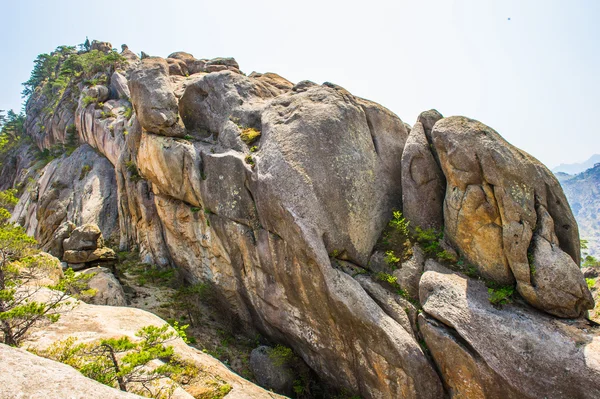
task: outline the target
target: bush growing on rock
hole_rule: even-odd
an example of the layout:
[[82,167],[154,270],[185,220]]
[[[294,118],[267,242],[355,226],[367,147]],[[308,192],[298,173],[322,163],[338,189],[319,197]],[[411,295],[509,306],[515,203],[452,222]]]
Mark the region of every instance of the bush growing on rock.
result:
[[9,223],[10,212],[7,208],[11,209],[17,202],[14,189],[0,192],[0,327],[2,342],[8,345],[17,346],[31,327],[44,321],[56,322],[60,316],[60,312],[68,308],[69,302],[65,301],[69,293],[73,293],[85,295],[91,293],[87,291],[85,278],[75,276],[72,270],[66,272],[63,277],[57,284],[49,285],[52,290],[45,291],[38,281],[45,275],[61,270],[55,258],[48,256],[41,256],[36,248],[37,240],[27,235],[22,227]]
[[[176,387],[174,383],[187,384],[198,375],[199,371],[196,366],[177,357],[172,346],[165,346],[166,343],[176,338],[177,334],[166,324],[161,327],[147,326],[140,329],[134,334],[140,339],[136,342],[125,336],[118,338],[103,339],[99,341],[90,343],[79,343],[72,337],[55,343],[45,350],[36,352],[37,354],[69,365],[77,369],[84,375],[106,385],[114,387],[127,392],[132,392],[146,397],[157,398],[168,398]],[[168,377],[173,381],[163,381]]]

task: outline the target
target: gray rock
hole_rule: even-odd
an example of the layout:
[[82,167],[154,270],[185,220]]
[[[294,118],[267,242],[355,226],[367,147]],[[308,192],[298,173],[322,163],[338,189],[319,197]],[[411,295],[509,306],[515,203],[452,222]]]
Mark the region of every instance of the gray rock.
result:
[[583,273],[584,278],[596,278],[600,275],[600,271],[598,267],[586,267],[581,269],[582,275]]
[[402,157],[402,192],[404,217],[409,221],[412,228],[419,227],[425,230],[431,228],[439,230],[443,227],[444,221],[443,206],[446,184],[445,178],[434,158],[422,124],[418,121],[413,127],[406,143]]
[[397,278],[397,282],[402,289],[406,291],[411,298],[417,299],[419,294],[419,282],[424,269],[425,257],[424,253],[418,245],[412,247],[413,256],[409,260],[402,262],[399,268],[393,272],[393,276]]
[[278,359],[272,355],[273,348],[266,346],[261,346],[252,350],[250,355],[249,366],[258,384],[267,389],[271,389],[275,392],[290,395],[293,393],[293,386],[296,373],[284,359]]
[[63,241],[69,238],[71,234],[76,227],[75,224],[69,221],[65,221],[54,232],[50,241],[44,245],[42,249],[52,255],[62,259],[64,251],[63,245]]
[[185,133],[184,129],[178,124],[179,120],[177,100],[173,92],[173,88],[168,77],[169,73],[169,66],[164,59],[153,57],[142,59],[142,63],[131,72],[129,87],[131,94],[131,100],[140,124],[146,130],[153,133],[162,135],[183,137]]
[[[454,393],[455,397],[476,397],[495,398],[508,397],[531,398],[595,398],[600,396],[600,330],[583,319],[576,321],[563,321],[539,312],[525,304],[511,304],[496,308],[489,302],[487,289],[483,282],[466,278],[428,260],[428,268],[420,281],[420,300],[428,317],[420,320],[432,328],[425,327],[425,338],[435,360]],[[477,396],[477,390],[485,392],[485,396]],[[428,323],[429,317],[435,318],[436,323]],[[455,363],[452,359],[466,359]]]
[[115,389],[85,377],[78,371],[67,365],[37,356],[22,349],[13,348],[0,343],[0,394],[3,399],[62,399],[66,398],[79,399],[140,399],[140,396]]
[[417,119],[417,122],[421,124],[423,128],[425,134],[427,138],[428,143],[432,144],[432,138],[431,133],[436,122],[443,119],[443,115],[434,109],[430,109],[432,110],[425,111],[420,114]]
[[63,243],[63,247],[65,251],[69,251],[74,250],[78,251],[87,250],[94,250],[103,246],[104,242],[100,228],[96,224],[88,223],[73,230],[70,235]]
[[118,72],[114,72],[111,76],[111,83],[110,81],[111,90],[113,90],[118,98],[127,99],[131,98],[130,91],[128,86],[127,79],[122,74]]
[[120,283],[110,270],[108,268],[100,267],[94,267],[94,268],[83,271],[82,274],[90,274],[94,276],[88,281],[89,288],[96,290],[96,292],[89,302],[97,305],[120,306],[126,306],[127,302],[125,293]]

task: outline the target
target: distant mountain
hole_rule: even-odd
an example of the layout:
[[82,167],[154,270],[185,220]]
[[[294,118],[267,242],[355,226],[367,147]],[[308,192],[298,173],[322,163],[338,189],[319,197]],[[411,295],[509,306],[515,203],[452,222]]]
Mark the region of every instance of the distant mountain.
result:
[[589,240],[589,254],[600,258],[600,164],[596,164],[594,167],[576,175],[572,175],[560,172],[555,174],[561,184],[569,202],[580,229],[580,238]]
[[562,164],[552,169],[552,172],[556,174],[556,173],[561,172],[573,175],[586,171],[588,169],[593,168],[596,163],[600,163],[600,154],[594,154],[587,160],[581,163],[566,164]]

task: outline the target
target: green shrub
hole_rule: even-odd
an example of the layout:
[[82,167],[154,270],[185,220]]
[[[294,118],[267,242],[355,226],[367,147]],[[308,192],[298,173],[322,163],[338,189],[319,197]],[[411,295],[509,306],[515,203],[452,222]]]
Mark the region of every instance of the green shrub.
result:
[[240,134],[240,137],[245,144],[250,145],[256,141],[261,135],[261,133],[257,130],[253,128],[243,128]]
[[595,288],[596,280],[597,279],[591,278],[585,278],[586,282],[589,289],[591,290]]
[[137,166],[134,161],[127,161],[125,165],[128,172],[130,181],[135,182],[133,183],[138,182],[142,180],[142,178],[137,167]]
[[269,351],[268,355],[275,365],[280,366],[286,365],[292,362],[295,358],[294,352],[291,348],[281,345],[277,345]]
[[392,219],[389,223],[390,226],[398,231],[402,234],[407,237],[409,236],[409,222],[405,219],[400,211],[394,210]]
[[258,151],[259,147],[258,149],[258,146],[253,146],[250,148],[250,152],[254,152]]
[[386,250],[385,262],[389,265],[393,267],[396,267],[397,265],[401,260],[400,258],[396,256],[393,250],[388,250],[387,252]]
[[507,304],[512,302],[511,296],[513,295],[514,291],[514,287],[510,286],[503,286],[495,288],[494,287],[488,288],[489,301],[494,305],[500,305]]
[[90,96],[86,96],[84,97],[83,97],[82,101],[84,108],[88,107],[90,104],[95,103],[99,100],[95,97]]
[[255,166],[255,162],[252,156],[251,155],[247,155],[245,158],[245,162],[253,167]]
[[79,178],[79,180],[83,180],[91,170],[92,169],[90,165],[84,165],[81,170]]
[[126,107],[124,112],[123,115],[127,120],[131,119],[133,112],[133,108],[131,107]]

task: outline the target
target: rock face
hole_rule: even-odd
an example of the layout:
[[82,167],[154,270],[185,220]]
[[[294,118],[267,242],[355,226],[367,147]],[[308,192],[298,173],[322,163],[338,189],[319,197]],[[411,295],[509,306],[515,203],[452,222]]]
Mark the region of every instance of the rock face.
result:
[[[594,304],[579,270],[579,243],[577,226],[558,183],[542,164],[509,144],[488,126],[463,117],[443,118],[435,109],[421,114],[413,129],[381,105],[356,97],[338,85],[305,81],[295,84],[274,73],[243,75],[234,59],[203,60],[178,51],[165,60],[157,57],[135,58],[117,76],[110,70],[110,86],[88,88],[107,98],[102,105],[84,104],[82,95],[68,103],[73,108],[55,113],[74,123],[81,147],[40,169],[16,208],[15,217],[44,245],[86,268],[105,256],[94,233],[85,239],[73,239],[73,227],[95,222],[106,240],[118,238],[121,250],[138,249],[144,262],[178,269],[188,282],[209,282],[239,321],[275,341],[289,345],[324,381],[365,398],[444,398],[444,382],[455,397],[532,397],[537,373],[514,376],[514,361],[525,368],[538,363],[548,374],[538,379],[548,386],[540,391],[549,397],[567,397],[594,377],[597,351],[594,326],[588,333],[555,328],[568,325],[523,304],[498,310],[489,305],[486,288],[474,280],[462,280],[458,287],[477,287],[477,313],[457,287],[436,300],[446,289],[445,274],[422,273],[427,254],[415,246],[413,259],[382,279],[359,275],[369,271],[369,259],[385,255],[376,246],[395,209],[403,210],[413,226],[441,229],[457,251],[481,276],[501,284],[514,284],[527,303],[559,317],[577,317]],[[563,385],[555,376],[560,365],[550,345],[558,345],[576,365],[578,376],[569,374]],[[62,140],[61,125],[46,133],[30,128],[38,147],[46,148],[52,140]],[[30,125],[45,119],[41,99],[33,96],[28,107]],[[522,332],[541,348],[529,356],[529,343],[512,338]],[[581,362],[582,349],[573,345],[572,337],[587,337],[584,356],[590,365]],[[69,326],[99,323],[103,316],[83,322],[81,313]],[[436,364],[426,355],[419,343],[425,338]],[[538,327],[552,339],[529,336]],[[418,295],[424,310],[417,329]],[[460,367],[453,367],[451,358],[461,359]]]
[[463,277],[429,261],[427,269],[420,282],[420,299],[427,316],[422,316],[419,320],[425,339],[453,397],[476,398],[594,398],[600,396],[600,330],[585,321],[576,322],[562,321],[540,313],[522,304],[506,305],[501,309],[493,308],[488,299],[488,291],[483,283]]
[[[79,343],[88,343],[103,339],[116,338],[126,336],[133,340],[138,340],[135,334],[140,328],[151,325],[160,327],[167,323],[154,315],[140,309],[108,306],[98,306],[79,302],[74,309],[64,314],[56,323],[40,328],[34,329],[24,345],[39,350],[43,350],[55,342],[63,340],[69,337],[74,337]],[[227,395],[232,398],[280,398],[280,396],[267,391],[238,376],[213,357],[185,344],[180,337],[169,341],[167,345],[173,346],[175,353],[183,359],[191,362],[205,374],[204,378],[184,387],[191,392],[197,391],[217,396],[219,385],[214,386],[215,381],[222,381],[220,385],[229,384],[232,389]],[[120,398],[120,396],[111,396],[101,389],[95,391],[105,393],[107,398]],[[191,395],[183,393],[177,397],[189,398]],[[72,370],[70,367],[62,365],[61,370],[67,369]],[[54,363],[44,358],[39,361]],[[102,385],[111,392],[120,393]],[[72,397],[64,394],[61,398]],[[6,366],[4,361],[0,367]],[[1,375],[9,375],[8,372]],[[82,392],[78,389],[74,392]],[[39,391],[45,392],[44,388]]]
[[283,364],[276,362],[270,355],[271,348],[264,346],[260,346],[252,351],[250,355],[250,368],[260,386],[289,395],[293,394],[293,385],[295,377],[295,371],[290,369]]
[[430,143],[427,139],[423,124],[418,121],[413,127],[408,138],[402,157],[402,177],[403,211],[404,215],[413,228],[418,226],[423,229],[431,228],[439,230],[444,226],[443,204],[445,191],[445,179],[430,149]]
[[[55,235],[66,236],[63,241],[62,247],[64,251],[61,259],[66,262],[75,270],[79,270],[96,265],[113,266],[117,259],[115,252],[112,249],[105,246],[101,230],[97,225],[90,223],[76,228],[68,235],[64,234],[65,228],[62,224],[61,227]],[[67,229],[71,226],[67,225]]]
[[[578,267],[580,259],[579,239],[577,225],[558,182],[547,168],[532,157],[508,144],[495,131],[479,122],[463,117],[449,117],[441,120],[434,125],[432,132],[433,143],[447,181],[444,209],[445,233],[466,258],[476,266],[482,276],[502,284],[511,284],[516,281],[518,292],[534,306],[561,317],[577,317],[586,309],[593,307],[593,301]],[[533,263],[528,256],[529,246],[533,247]]]
[[82,272],[85,274],[90,274],[94,276],[88,282],[89,288],[94,289],[96,292],[89,302],[97,305],[120,306],[126,306],[127,302],[125,293],[120,283],[109,269],[102,267],[95,267]]
[[81,399],[140,399],[140,396],[117,390],[85,377],[78,371],[67,365],[37,356],[26,351],[0,344],[0,396],[5,399],[18,399],[22,398],[37,399],[62,399],[66,398]]

